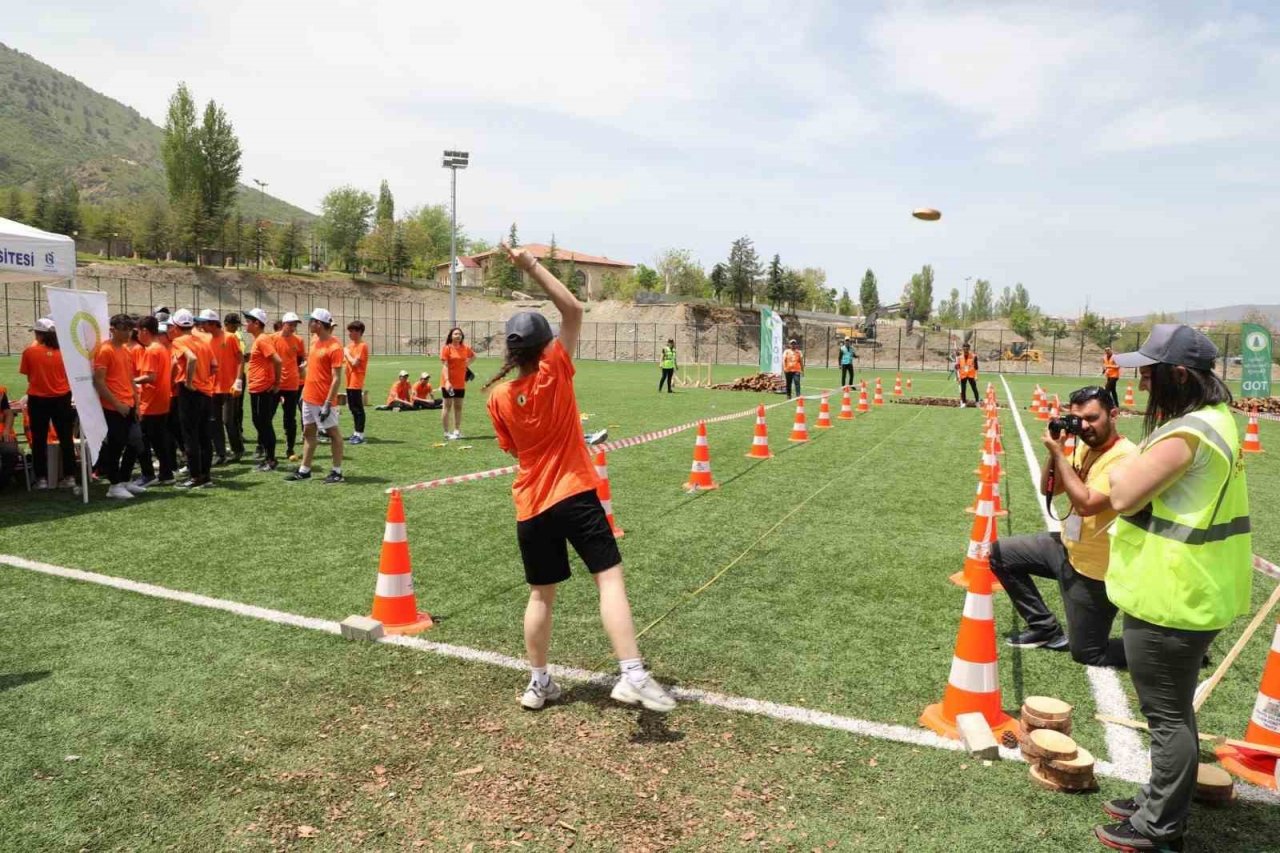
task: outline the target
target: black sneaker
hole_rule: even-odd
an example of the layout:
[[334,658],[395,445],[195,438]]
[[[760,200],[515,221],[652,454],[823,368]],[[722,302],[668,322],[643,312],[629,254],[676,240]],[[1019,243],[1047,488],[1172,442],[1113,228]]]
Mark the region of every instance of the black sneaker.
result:
[[223,456],[219,456],[214,459],[212,465],[215,467],[220,467],[225,466],[229,463],[227,457]]
[[300,470],[296,470],[285,477],[285,481],[304,481],[309,480],[313,477],[311,471],[304,472]]
[[194,478],[190,478],[177,483],[175,488],[180,489],[191,489],[199,485],[199,481]]
[[1028,630],[1018,634],[1011,634],[1006,637],[1006,645],[1011,647],[1028,649],[1044,647],[1054,650],[1061,650],[1068,647],[1068,641],[1064,633],[1060,630],[1050,633],[1033,629]]
[[1131,798],[1111,800],[1103,803],[1102,810],[1109,816],[1117,820],[1126,821],[1138,810],[1138,805],[1135,798]]
[[341,473],[331,470],[322,482],[324,484],[336,484],[345,482],[343,475]]
[[1140,853],[1144,851],[1153,851],[1157,853],[1179,853],[1184,850],[1183,839],[1157,841],[1150,839],[1139,832],[1126,820],[1116,824],[1095,827],[1095,835],[1100,842],[1107,847],[1127,853]]
[[211,489],[214,485],[211,478],[203,478],[192,488],[199,489]]
[[279,463],[273,459],[264,461],[254,467],[254,471],[267,473],[276,471]]

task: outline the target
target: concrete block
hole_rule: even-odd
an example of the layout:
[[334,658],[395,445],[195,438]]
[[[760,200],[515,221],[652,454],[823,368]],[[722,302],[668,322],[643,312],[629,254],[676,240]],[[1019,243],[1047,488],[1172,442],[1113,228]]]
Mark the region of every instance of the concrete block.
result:
[[957,725],[966,749],[972,757],[984,760],[993,760],[999,757],[998,745],[990,728],[982,714],[978,712],[957,715]]
[[374,642],[383,637],[384,631],[382,623],[367,616],[351,615],[340,624],[342,637],[351,640]]

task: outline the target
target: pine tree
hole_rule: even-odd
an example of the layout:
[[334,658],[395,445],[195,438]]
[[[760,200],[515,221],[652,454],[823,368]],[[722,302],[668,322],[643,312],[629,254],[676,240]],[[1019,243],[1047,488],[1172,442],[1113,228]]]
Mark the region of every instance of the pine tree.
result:
[[151,254],[158,265],[169,243],[170,228],[167,209],[157,198],[146,208],[140,232],[143,250]]
[[170,98],[163,134],[161,152],[165,169],[170,202],[176,208],[181,200],[198,189],[199,181],[199,145],[195,103],[184,81]]
[[783,268],[780,262],[780,256],[776,253],[770,262],[766,275],[766,297],[771,307],[776,310],[786,301],[786,294]]
[[31,214],[28,223],[39,229],[52,230],[52,224],[54,205],[54,201],[51,196],[48,180],[42,175],[37,182],[32,202]]
[[412,260],[406,239],[404,226],[400,224],[395,226],[392,244],[392,253],[391,258],[392,274],[397,278],[402,277],[403,271],[411,266]]
[[545,268],[556,278],[569,285],[569,281],[562,277],[562,266],[559,259],[556,238],[553,231],[547,256],[542,262]]
[[291,272],[298,264],[303,252],[303,246],[300,228],[296,218],[279,230],[276,241],[275,252],[277,265],[283,267],[287,272]]
[[709,278],[712,291],[718,302],[720,301],[723,293],[728,287],[729,283],[726,264],[721,263],[716,263],[710,274]]
[[881,305],[876,277],[871,269],[867,269],[861,282],[859,300],[862,313],[866,316],[877,310]]
[[837,313],[846,316],[850,316],[854,314],[854,304],[847,289],[842,289],[840,297],[837,304]]
[[112,256],[113,245],[120,238],[120,219],[113,207],[108,206],[104,211],[93,236],[107,243],[108,259]]
[[394,220],[394,199],[389,187],[387,180],[383,179],[380,185],[375,214],[375,222],[379,224],[386,222],[390,222]]
[[223,225],[236,197],[241,169],[241,148],[232,126],[222,108],[210,99],[205,109],[202,124],[196,133],[198,190],[202,211],[202,245],[208,245],[221,233]]
[[792,314],[795,314],[797,303],[801,303],[804,293],[803,280],[800,274],[794,269],[787,269],[783,275],[783,290],[784,298]]
[[4,217],[17,222],[26,222],[22,191],[16,186],[9,189]]
[[70,236],[81,228],[82,223],[78,188],[72,181],[66,180],[62,185],[57,197],[52,203],[49,214],[49,221],[46,230]]
[[727,265],[729,284],[730,289],[734,295],[740,308],[751,298],[761,273],[759,260],[751,238],[744,236],[733,242]]

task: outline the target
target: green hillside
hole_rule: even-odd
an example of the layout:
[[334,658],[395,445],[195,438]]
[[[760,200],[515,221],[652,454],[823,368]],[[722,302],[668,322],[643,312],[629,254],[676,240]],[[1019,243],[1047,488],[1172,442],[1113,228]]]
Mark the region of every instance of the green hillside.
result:
[[[166,185],[160,150],[162,130],[133,109],[0,42],[0,186],[32,184],[41,174],[55,179],[68,174],[75,180],[85,201],[99,204],[112,200],[124,201],[148,194],[165,195]],[[241,184],[237,203],[246,216],[281,221],[314,219],[316,215],[269,195],[261,199],[258,190]]]

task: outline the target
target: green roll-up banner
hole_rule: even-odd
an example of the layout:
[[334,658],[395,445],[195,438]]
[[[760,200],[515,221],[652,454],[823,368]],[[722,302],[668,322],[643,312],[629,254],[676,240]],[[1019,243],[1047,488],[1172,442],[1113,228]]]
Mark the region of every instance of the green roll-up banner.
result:
[[1271,397],[1272,349],[1272,341],[1270,331],[1264,327],[1256,324],[1244,323],[1242,327],[1242,391],[1246,396],[1259,397]]

